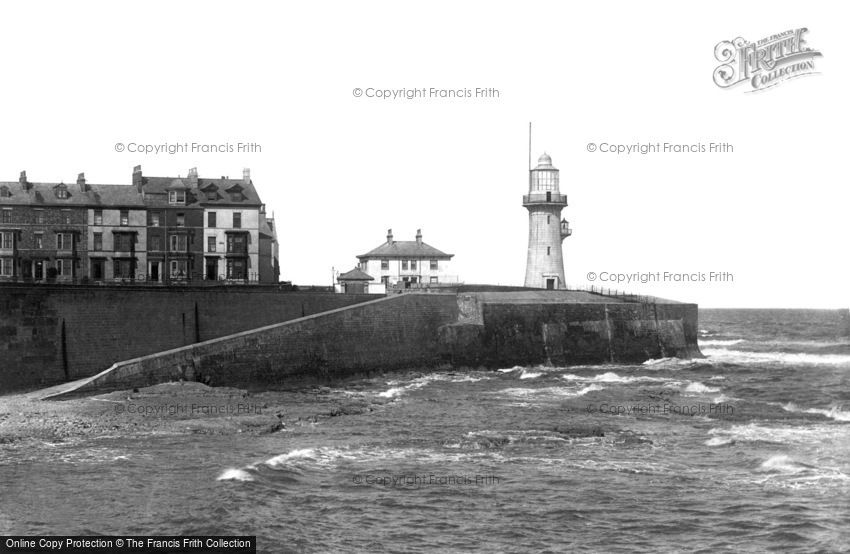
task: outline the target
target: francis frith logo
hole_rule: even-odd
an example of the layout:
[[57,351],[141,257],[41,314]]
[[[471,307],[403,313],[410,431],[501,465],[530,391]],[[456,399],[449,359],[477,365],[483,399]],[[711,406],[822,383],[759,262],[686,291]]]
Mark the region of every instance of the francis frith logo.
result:
[[733,40],[719,42],[715,48],[715,58],[722,64],[715,68],[713,76],[715,84],[722,88],[728,88],[747,82],[750,88],[746,92],[763,90],[797,77],[815,74],[815,58],[820,57],[822,53],[809,47],[806,42],[807,27],[789,30],[752,42],[739,37]]

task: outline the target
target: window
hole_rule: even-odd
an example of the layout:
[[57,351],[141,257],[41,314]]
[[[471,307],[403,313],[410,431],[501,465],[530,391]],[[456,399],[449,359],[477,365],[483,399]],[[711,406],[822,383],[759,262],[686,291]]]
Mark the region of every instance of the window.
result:
[[39,209],[40,210],[35,210],[35,223],[38,224],[44,224],[44,211]]
[[408,260],[402,260],[401,263],[401,269],[404,270],[408,270],[409,266],[409,264]]
[[547,215],[547,224],[550,224],[551,222],[550,220],[551,216],[549,215]]
[[12,215],[12,210],[10,209],[5,209],[3,210],[2,211],[2,223],[11,223]]
[[14,244],[14,236],[12,232],[4,232],[0,234],[0,246],[4,249],[12,249]]
[[183,213],[178,213],[176,216],[176,226],[179,227],[184,227],[185,225],[185,214]]
[[120,224],[121,226],[125,226],[129,225],[129,211],[127,210],[120,210]]
[[216,212],[209,212],[208,215],[208,227],[213,228],[217,227],[216,226]]
[[242,201],[243,197],[243,196],[241,192],[231,192],[230,195],[230,200],[233,202],[238,202]]
[[0,275],[7,277],[11,277],[13,274],[13,258],[0,258]]
[[412,270],[416,270],[417,268],[417,261],[415,260],[411,260],[410,263],[410,269]]
[[161,251],[161,243],[160,236],[150,236],[149,239],[149,249],[153,251]]
[[227,279],[245,279],[246,273],[246,265],[244,259],[227,259]]
[[63,188],[60,188],[56,190],[56,194],[57,198],[62,199],[67,199],[68,197],[68,193],[67,189]]
[[215,201],[217,198],[217,193],[214,191],[210,191],[206,192],[206,197],[208,201]]
[[55,266],[58,276],[72,276],[71,260],[61,259],[57,259],[55,262]]
[[102,209],[96,209],[98,210],[94,210],[93,223],[95,225],[102,225],[103,223],[103,213]]
[[159,227],[160,225],[160,213],[158,212],[152,212],[151,211],[150,216],[151,221],[150,226],[155,227]]
[[550,255],[551,253],[551,247],[547,246],[547,255]]
[[187,237],[184,235],[169,235],[169,250],[174,252],[181,251],[186,251],[187,247]]
[[386,287],[390,286],[389,285],[389,276],[382,276],[381,279],[382,284]]
[[103,237],[102,233],[98,232],[93,234],[93,251],[103,251]]
[[62,218],[65,224],[71,224],[71,214],[69,210],[62,210]]
[[233,228],[241,228],[241,213],[239,212],[234,212],[233,215]]
[[214,236],[210,236],[208,237],[208,241],[207,248],[208,252],[216,252],[216,237]]
[[57,241],[57,250],[71,250],[73,247],[73,236],[69,233],[57,233],[56,237]]
[[247,253],[247,247],[246,238],[244,235],[240,235],[228,235],[227,240],[227,253],[232,253],[243,254]]
[[11,195],[10,189],[6,186],[2,186],[1,188],[0,186],[0,197],[10,197]]
[[34,236],[34,240],[35,248],[38,249],[43,249],[44,245],[43,240],[43,233],[35,233]]
[[438,269],[438,260],[430,260],[430,270],[433,271],[437,271]]
[[434,284],[437,283],[438,283],[438,277],[434,276],[431,276],[430,279],[430,283]]
[[169,204],[175,204],[184,205],[186,202],[186,194],[185,190],[173,190],[169,192]]
[[381,262],[381,270],[389,270],[389,260],[385,259],[382,259]]
[[170,265],[170,274],[172,278],[185,278],[187,274],[187,262],[184,260],[171,260]]
[[133,265],[131,260],[114,260],[113,268],[114,270],[114,277],[124,279],[133,279]]
[[124,233],[114,235],[115,247],[114,246],[115,251],[126,252],[132,251],[133,239],[133,235]]

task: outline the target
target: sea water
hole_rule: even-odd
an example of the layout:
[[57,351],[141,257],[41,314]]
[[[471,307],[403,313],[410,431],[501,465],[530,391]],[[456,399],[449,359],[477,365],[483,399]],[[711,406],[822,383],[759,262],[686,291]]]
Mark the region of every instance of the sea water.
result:
[[559,551],[766,551],[837,552],[850,550],[850,339],[842,337],[834,311],[701,310],[700,346],[706,360],[660,359],[637,365],[508,368],[460,373],[407,372],[348,381],[330,389],[340,399],[380,400],[373,411],[339,416],[261,436],[245,434],[213,435],[157,434],[76,439],[60,443],[33,441],[0,445],[0,532],[8,534],[256,534],[261,552],[485,551],[492,552]]

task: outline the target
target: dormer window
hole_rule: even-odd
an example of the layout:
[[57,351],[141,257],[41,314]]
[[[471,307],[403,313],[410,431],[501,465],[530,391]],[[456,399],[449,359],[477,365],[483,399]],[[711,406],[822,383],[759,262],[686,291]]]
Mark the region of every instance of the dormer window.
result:
[[208,191],[206,194],[206,199],[209,201],[213,201],[217,200],[217,193],[214,191]]
[[243,194],[240,192],[236,191],[234,192],[230,192],[230,200],[233,202],[241,202],[243,199]]
[[0,186],[0,197],[10,197],[11,195],[10,189],[6,186],[2,186],[1,188]]
[[57,198],[60,199],[67,199],[69,195],[68,196],[68,191],[66,186],[63,184],[59,184],[55,189],[55,193]]
[[169,193],[169,203],[174,204],[185,205],[186,201],[186,190],[170,190]]

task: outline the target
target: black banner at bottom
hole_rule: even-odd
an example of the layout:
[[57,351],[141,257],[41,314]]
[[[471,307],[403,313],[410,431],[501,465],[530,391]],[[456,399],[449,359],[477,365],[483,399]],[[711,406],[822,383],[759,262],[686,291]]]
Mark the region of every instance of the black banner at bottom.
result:
[[65,554],[90,553],[106,554],[111,553],[208,553],[237,554],[256,554],[256,536],[139,536],[135,535],[119,536],[32,536],[3,536],[0,540],[0,552],[21,554],[28,553],[60,552]]

